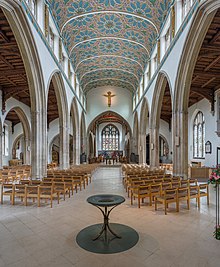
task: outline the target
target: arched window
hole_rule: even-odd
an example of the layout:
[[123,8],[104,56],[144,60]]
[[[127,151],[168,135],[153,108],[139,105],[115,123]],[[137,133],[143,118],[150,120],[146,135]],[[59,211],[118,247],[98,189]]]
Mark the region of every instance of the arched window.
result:
[[101,135],[102,137],[102,150],[119,150],[119,130],[114,125],[110,124],[103,128]]
[[193,127],[193,157],[196,158],[204,158],[205,150],[205,124],[203,112],[199,111],[196,116],[194,120]]

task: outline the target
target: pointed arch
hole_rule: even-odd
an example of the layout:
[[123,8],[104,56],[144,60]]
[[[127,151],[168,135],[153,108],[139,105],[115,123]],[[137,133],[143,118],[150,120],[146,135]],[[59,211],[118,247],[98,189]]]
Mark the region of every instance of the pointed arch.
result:
[[136,111],[134,115],[133,128],[133,153],[135,153],[135,155],[138,155],[139,137],[139,128],[138,115]]
[[30,95],[31,105],[31,122],[32,126],[31,143],[31,176],[33,179],[38,178],[42,178],[46,173],[46,123],[45,116],[46,112],[45,108],[46,108],[44,85],[43,76],[39,58],[34,38],[28,21],[26,15],[19,2],[11,0],[0,0],[0,5],[11,28],[15,37],[18,46],[22,57],[26,73]]
[[72,124],[73,130],[73,148],[72,146],[73,152],[73,164],[79,164],[80,153],[79,144],[80,140],[79,135],[79,113],[78,109],[77,102],[76,98],[74,97],[72,101],[71,107],[70,111]]
[[175,86],[174,103],[174,111],[173,134],[175,142],[174,141],[173,150],[174,153],[173,158],[173,171],[174,175],[183,176],[181,177],[188,178],[188,106],[190,90],[192,79],[193,72],[195,67],[199,52],[208,30],[218,9],[220,8],[220,1],[209,0],[211,1],[204,1],[204,3],[200,5],[196,14],[193,20],[187,37],[185,43],[179,65],[178,70]]
[[17,106],[14,107],[12,107],[9,111],[8,109],[5,115],[5,119],[10,111],[15,111],[15,112],[20,120],[20,121],[22,125],[24,137],[24,164],[25,164],[29,165],[30,163],[31,158],[30,157],[31,155],[29,147],[30,147],[31,139],[31,126],[25,112],[21,107]]
[[81,115],[80,128],[80,143],[81,145],[80,154],[84,154],[82,153],[86,154],[86,125],[84,112],[83,111]]
[[144,96],[142,103],[140,115],[140,144],[139,148],[140,150],[139,155],[140,153],[139,162],[140,163],[145,163],[146,161],[146,132],[148,127],[149,129],[149,106],[147,102],[147,100]]
[[69,116],[67,99],[66,92],[64,84],[63,79],[60,72],[58,71],[54,71],[51,75],[49,81],[48,80],[47,93],[47,97],[49,94],[49,89],[51,82],[52,84],[55,92],[58,108],[59,123],[60,133],[60,158],[59,162],[60,166],[61,169],[65,169],[69,168]]
[[[150,165],[153,167],[158,167],[159,165],[159,135],[160,121],[162,113],[161,112],[163,104],[163,99],[165,94],[165,90],[167,90],[170,95],[171,99],[171,110],[173,105],[172,96],[172,92],[170,80],[168,76],[165,72],[160,72],[158,75],[157,79],[153,96],[152,103],[150,121]],[[171,112],[171,118],[172,116],[172,110]]]

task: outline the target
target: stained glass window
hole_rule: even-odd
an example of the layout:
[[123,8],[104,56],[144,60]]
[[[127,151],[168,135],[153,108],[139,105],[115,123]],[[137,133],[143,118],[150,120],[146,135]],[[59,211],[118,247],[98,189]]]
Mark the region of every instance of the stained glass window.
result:
[[204,158],[205,152],[205,124],[203,112],[199,111],[196,116],[194,120],[193,127],[193,157],[196,158]]
[[119,150],[119,130],[114,125],[110,124],[109,123],[102,131],[102,150]]

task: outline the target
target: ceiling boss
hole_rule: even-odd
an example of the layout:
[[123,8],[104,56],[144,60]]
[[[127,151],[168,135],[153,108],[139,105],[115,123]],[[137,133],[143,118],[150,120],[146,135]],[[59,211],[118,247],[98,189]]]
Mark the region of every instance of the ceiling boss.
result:
[[108,103],[108,107],[112,106],[111,105],[111,98],[115,96],[114,94],[113,96],[111,91],[108,91],[107,94],[103,95],[103,96],[107,97]]

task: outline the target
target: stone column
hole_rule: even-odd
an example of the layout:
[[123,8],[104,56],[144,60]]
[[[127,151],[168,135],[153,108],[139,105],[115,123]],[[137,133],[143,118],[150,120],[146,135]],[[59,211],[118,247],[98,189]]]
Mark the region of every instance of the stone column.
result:
[[43,133],[42,140],[43,152],[42,159],[43,163],[42,164],[42,168],[43,176],[46,177],[47,175],[47,171],[48,155],[48,137],[47,120],[47,111],[43,111],[45,112],[42,112],[42,122],[43,120],[42,129]]
[[45,127],[43,125],[44,120],[42,118],[42,111],[32,111],[31,114],[31,127],[32,131],[31,144],[31,167],[32,165],[31,172],[31,178],[34,179],[41,179],[44,175],[44,162],[46,157],[45,153],[46,149],[45,147],[46,147],[44,140],[46,135]]
[[155,126],[150,129],[150,163],[151,167],[159,167],[159,128]]
[[142,163],[146,163],[146,136],[145,134],[141,134],[140,137],[140,158],[139,162]]
[[174,113],[173,124],[173,171],[173,175],[182,177],[187,180],[188,174],[188,112],[180,111],[178,111]]
[[98,157],[98,150],[99,150],[103,149],[100,147],[99,136],[100,136],[99,133],[99,126],[100,125],[96,124],[96,134],[95,139],[96,137],[96,152]]
[[60,157],[60,169],[68,169],[69,167],[69,128],[65,126],[60,126],[60,153],[59,151]]
[[80,164],[80,137],[79,128],[76,133],[76,137],[75,141],[76,139],[75,148],[75,162],[77,165]]
[[165,36],[166,35],[162,36],[160,40],[161,40],[160,43],[160,48],[161,58],[163,58],[165,54],[166,50],[165,45]]
[[25,137],[24,140],[24,164],[30,165],[31,161],[30,158],[31,160],[30,147],[30,143],[31,143],[29,139]]
[[175,3],[175,8],[174,6],[175,14],[175,32],[177,32],[182,23],[182,0],[177,0]]
[[3,165],[2,159],[3,157],[2,144],[2,138],[3,134],[1,132],[0,137],[0,169],[2,169]]

